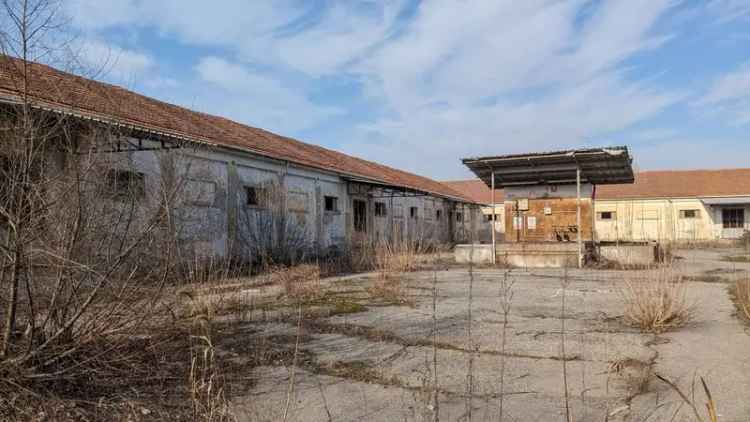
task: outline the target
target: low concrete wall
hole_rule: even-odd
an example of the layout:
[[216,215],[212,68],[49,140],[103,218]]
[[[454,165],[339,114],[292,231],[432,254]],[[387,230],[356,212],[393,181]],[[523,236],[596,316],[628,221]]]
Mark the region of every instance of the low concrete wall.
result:
[[[578,261],[578,247],[576,242],[524,242],[520,243],[497,243],[497,263],[503,266],[529,268],[550,268],[577,267]],[[658,244],[653,243],[629,244],[604,244],[599,247],[600,257],[624,265],[650,265],[657,261]],[[492,264],[492,245],[484,244],[464,245],[455,246],[454,254],[457,263]]]
[[553,268],[576,267],[578,262],[578,248],[577,243],[539,242],[530,242],[528,243],[502,243],[497,245],[497,249],[498,263],[513,267],[534,268]]
[[[573,267],[577,266],[577,243],[554,243],[541,242],[537,243],[497,243],[497,264],[506,266],[530,268],[550,268]],[[480,244],[473,245],[457,245],[454,251],[456,263],[492,264],[492,245]]]
[[600,257],[609,261],[613,261],[623,265],[650,265],[656,262],[658,255],[658,245],[655,243],[644,243],[642,244],[604,244],[600,245],[599,250]]
[[492,245],[480,244],[461,244],[455,246],[454,251],[455,259],[457,263],[466,264],[472,262],[475,264],[492,264]]

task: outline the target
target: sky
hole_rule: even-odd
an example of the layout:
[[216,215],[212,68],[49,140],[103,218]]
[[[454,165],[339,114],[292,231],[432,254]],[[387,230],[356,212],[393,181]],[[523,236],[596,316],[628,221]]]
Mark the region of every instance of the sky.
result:
[[63,5],[81,62],[100,71],[96,78],[160,99],[441,180],[471,177],[460,158],[597,146],[626,145],[632,149],[638,170],[750,167],[750,0],[284,0],[66,0]]

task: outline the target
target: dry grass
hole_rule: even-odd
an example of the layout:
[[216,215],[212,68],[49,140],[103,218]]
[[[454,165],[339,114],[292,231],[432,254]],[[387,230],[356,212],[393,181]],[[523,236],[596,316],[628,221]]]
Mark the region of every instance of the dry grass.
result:
[[266,277],[268,278],[269,284],[282,286],[286,295],[293,299],[308,300],[313,299],[320,296],[322,291],[320,280],[321,269],[318,265],[307,264],[291,267],[279,267],[271,269]]
[[741,314],[745,318],[750,320],[750,279],[746,279],[744,280],[738,280],[731,289],[731,294],[737,307]]
[[407,272],[414,271],[417,266],[417,258],[418,252],[416,248],[406,242],[393,243],[389,242],[382,242],[374,249],[375,267],[383,279],[387,278]]
[[412,302],[409,297],[408,288],[404,283],[402,275],[407,272],[415,271],[418,266],[418,248],[406,242],[397,243],[381,242],[373,251],[374,265],[378,275],[372,286],[368,290],[371,296],[384,299],[389,302],[401,304],[411,304]]
[[410,299],[407,286],[405,286],[403,280],[399,278],[377,278],[367,290],[371,297],[375,298],[379,298],[391,303],[398,304],[412,305],[413,301]]
[[663,268],[651,272],[644,278],[626,280],[621,286],[619,292],[624,302],[624,319],[627,324],[637,327],[644,332],[659,333],[685,325],[691,318],[695,307],[689,302],[687,296],[689,284],[683,281],[682,277],[671,268]]

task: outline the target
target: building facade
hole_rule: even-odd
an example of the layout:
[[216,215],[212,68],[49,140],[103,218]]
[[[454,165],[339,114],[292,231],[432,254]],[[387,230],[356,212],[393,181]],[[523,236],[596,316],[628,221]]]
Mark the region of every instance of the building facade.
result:
[[[597,240],[614,242],[621,241],[700,242],[738,239],[750,230],[750,169],[727,169],[723,170],[649,171],[637,173],[633,185],[596,186],[593,192],[595,214],[594,235]],[[477,201],[486,204],[482,209],[485,223],[489,225],[491,211],[491,191],[479,180],[446,182],[453,187],[463,189]],[[507,213],[509,209],[505,191],[496,189],[496,214]],[[495,224],[496,233],[502,238],[512,232],[504,224]],[[488,240],[489,228],[482,233],[482,241]]]
[[[480,226],[480,207],[470,198],[437,181],[224,119],[158,101],[114,86],[93,81],[40,64],[28,63],[29,83],[18,84],[20,60],[5,57],[0,63],[0,106],[12,111],[26,95],[35,111],[64,116],[70,127],[98,127],[107,136],[79,144],[77,154],[95,154],[111,164],[112,185],[138,186],[144,207],[159,200],[159,188],[167,175],[165,163],[170,163],[169,172],[179,179],[184,193],[175,217],[182,246],[203,255],[249,254],[263,243],[284,240],[291,248],[322,254],[358,241],[406,242],[412,245],[474,241]],[[26,92],[18,92],[18,86],[26,86]]]

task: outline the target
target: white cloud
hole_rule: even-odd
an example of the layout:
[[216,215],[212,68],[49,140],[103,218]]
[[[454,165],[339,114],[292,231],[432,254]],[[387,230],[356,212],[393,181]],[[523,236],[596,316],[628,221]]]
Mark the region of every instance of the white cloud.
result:
[[[267,39],[267,51],[275,51],[279,60],[302,72],[314,75],[329,74],[338,70],[345,64],[362,56],[367,49],[384,40],[393,28],[398,14],[402,11],[406,1],[402,0],[386,0],[369,4],[360,2],[337,2],[309,29],[293,36]],[[366,12],[357,11],[358,7],[370,6]]]
[[735,100],[750,96],[750,64],[747,64],[732,72],[728,73],[715,80],[708,93],[702,98],[701,103],[708,104],[712,104],[721,102]]
[[305,129],[331,116],[341,113],[339,109],[328,107],[320,107],[313,104],[302,94],[285,86],[274,78],[254,72],[239,64],[230,62],[218,57],[209,56],[201,59],[195,68],[202,86],[196,99],[196,105],[208,112],[222,115],[262,127],[283,132]]
[[718,16],[718,20],[720,23],[724,23],[735,20],[740,20],[750,18],[750,3],[746,0],[711,0],[708,4],[708,10]]
[[634,154],[638,168],[645,169],[700,169],[723,168],[747,168],[747,158],[750,154],[750,144],[745,141],[735,139],[687,138],[682,137],[678,139],[673,139],[657,143],[645,144],[634,148]]
[[641,53],[663,47],[672,34],[657,33],[654,28],[677,2],[673,0],[504,0],[473,2],[450,0],[420,1],[412,13],[406,0],[326,2],[324,6],[290,0],[249,2],[234,0],[220,6],[199,0],[150,2],[131,0],[120,16],[103,16],[107,0],[74,0],[81,15],[75,19],[82,28],[106,29],[114,25],[155,28],[161,35],[191,45],[220,47],[221,56],[204,57],[195,68],[201,81],[188,92],[206,112],[218,113],[285,133],[311,127],[344,111],[320,106],[310,100],[310,91],[319,77],[351,78],[364,84],[362,100],[370,110],[367,122],[351,129],[338,140],[348,152],[426,174],[445,176],[462,171],[457,159],[461,156],[576,146],[651,118],[683,98],[683,94],[654,88],[651,83],[634,77],[631,59]]
[[[394,113],[361,127],[360,142],[350,142],[345,150],[422,173],[453,177],[467,174],[458,163],[460,157],[573,147],[647,119],[683,98],[682,94],[652,88],[646,82],[629,79],[622,64],[634,54],[660,46],[667,37],[652,34],[652,27],[670,7],[671,1],[642,1],[637,8],[630,2],[605,2],[595,7],[587,2],[563,2],[535,0],[524,2],[482,2],[467,10],[465,3],[449,1],[423,2],[415,19],[398,39],[385,45],[360,67],[368,76],[368,92]],[[582,9],[591,14],[580,24]]]
[[713,83],[708,91],[704,96],[694,103],[695,106],[703,107],[707,114],[727,116],[736,124],[744,125],[750,123],[750,63],[744,65],[733,71],[718,77]]
[[155,60],[149,54],[127,49],[96,39],[89,39],[77,43],[73,48],[76,59],[90,72],[96,73],[97,77],[119,83],[133,82],[134,80],[143,76],[149,71],[153,70],[156,66]]

